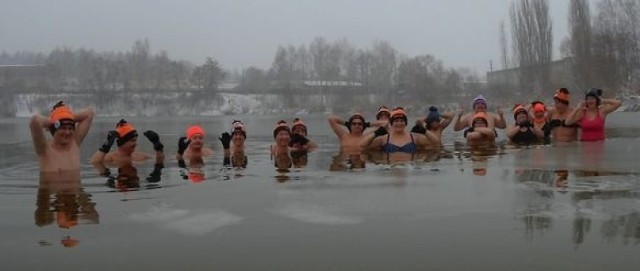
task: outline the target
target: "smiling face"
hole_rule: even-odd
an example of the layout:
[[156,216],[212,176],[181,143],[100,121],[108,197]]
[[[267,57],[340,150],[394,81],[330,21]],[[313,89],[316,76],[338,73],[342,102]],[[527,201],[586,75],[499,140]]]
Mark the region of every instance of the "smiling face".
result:
[[521,123],[528,120],[528,114],[526,113],[527,112],[521,111],[517,113],[515,118],[517,123]]
[[391,126],[393,130],[397,132],[401,132],[404,131],[407,125],[407,124],[404,118],[399,116],[392,118],[391,121]]
[[69,145],[74,139],[75,127],[72,125],[61,125],[53,134],[53,139],[55,143],[60,145],[65,146]]
[[364,123],[361,119],[357,118],[354,118],[350,123],[350,128],[352,133],[362,133],[364,130]]
[[307,132],[303,125],[297,125],[293,127],[292,132],[293,134],[297,134],[305,136],[307,135]]
[[589,95],[590,96],[586,96],[585,99],[586,107],[589,108],[597,108],[598,106],[598,99],[596,97]]
[[482,112],[486,111],[486,104],[482,102],[476,102],[475,104],[474,102],[473,108],[475,112]]
[[288,146],[290,139],[290,134],[288,130],[280,130],[276,135],[276,136],[275,140],[277,145],[282,146]]
[[232,134],[232,141],[234,145],[238,146],[243,144],[245,140],[245,139],[244,135],[242,131],[234,131]]
[[194,134],[190,139],[191,143],[189,145],[190,148],[197,150],[202,149],[202,148],[204,144],[204,136],[201,134]]
[[487,123],[485,119],[479,118],[475,119],[474,119],[473,123],[473,127],[475,128],[480,127],[487,127]]

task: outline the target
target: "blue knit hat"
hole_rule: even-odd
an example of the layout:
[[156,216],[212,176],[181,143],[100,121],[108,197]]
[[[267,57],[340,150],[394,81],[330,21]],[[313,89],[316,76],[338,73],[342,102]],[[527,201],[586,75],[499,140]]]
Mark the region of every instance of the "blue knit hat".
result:
[[440,114],[435,106],[431,106],[430,108],[429,106],[429,111],[426,118],[426,122],[427,124],[435,122],[439,122],[440,120],[441,115]]

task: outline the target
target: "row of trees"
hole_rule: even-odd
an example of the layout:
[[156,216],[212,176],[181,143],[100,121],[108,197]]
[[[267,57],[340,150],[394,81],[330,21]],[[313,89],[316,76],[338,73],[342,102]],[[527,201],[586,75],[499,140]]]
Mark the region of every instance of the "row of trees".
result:
[[[503,22],[499,27],[501,62],[505,69],[513,67],[518,68],[518,88],[534,96],[539,96],[541,91],[557,88],[557,83],[573,89],[585,89],[591,87],[635,92],[640,90],[640,3],[636,0],[601,0],[597,2],[597,13],[592,17],[588,0],[569,0],[568,22],[569,34],[561,43],[561,57],[569,63],[565,70],[553,70],[552,57],[552,24],[549,14],[548,0],[514,0],[510,10],[511,32],[511,47],[508,46],[508,39]],[[511,48],[511,54],[509,58],[509,48]]]
[[[450,101],[464,95],[468,92],[479,92],[480,84],[465,84],[469,82],[479,83],[479,77],[467,69],[446,68],[441,61],[430,55],[424,55],[409,57],[399,54],[395,48],[385,41],[374,42],[371,48],[365,49],[355,47],[346,38],[331,42],[321,37],[317,37],[308,45],[295,45],[281,46],[277,49],[270,69],[266,70],[251,66],[243,72],[240,89],[251,92],[263,90],[266,85],[277,93],[292,94],[307,91],[337,89],[343,90],[343,100],[349,100],[347,96],[365,93],[372,94],[379,99],[371,102],[389,101],[394,103],[409,104],[416,100],[427,100],[431,102]],[[314,86],[303,85],[304,81],[314,81]]]
[[[197,66],[185,61],[171,60],[164,51],[152,55],[149,41],[145,39],[136,41],[129,52],[96,52],[92,50],[63,47],[54,49],[47,56],[41,53],[19,52],[12,54],[4,52],[0,53],[0,65],[26,65],[43,64],[46,70],[40,78],[26,78],[19,74],[13,74],[15,78],[5,74],[3,87],[9,90],[14,89],[31,92],[48,92],[52,93],[74,91],[103,93],[107,94],[113,91],[154,91],[192,89],[201,89],[214,92],[226,75],[216,60],[212,58],[207,58],[202,66]],[[41,82],[32,82],[39,79]]]

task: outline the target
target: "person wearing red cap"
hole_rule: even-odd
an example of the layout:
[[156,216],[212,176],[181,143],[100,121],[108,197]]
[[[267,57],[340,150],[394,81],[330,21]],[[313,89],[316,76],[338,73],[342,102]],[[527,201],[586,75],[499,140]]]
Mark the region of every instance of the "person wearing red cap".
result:
[[547,130],[552,140],[558,142],[572,142],[577,140],[579,125],[574,123],[569,126],[566,122],[570,113],[574,110],[570,105],[570,93],[568,89],[564,88],[560,88],[555,93],[553,97],[555,104],[556,105],[547,112]]
[[206,157],[211,156],[214,152],[211,148],[204,146],[204,139],[206,134],[204,129],[200,126],[196,125],[193,125],[187,128],[185,137],[181,137],[178,142],[178,150],[176,156],[177,160],[186,160],[197,157]]
[[505,129],[506,127],[506,122],[503,116],[503,111],[499,106],[497,109],[497,114],[491,113],[487,111],[487,101],[481,94],[474,99],[473,104],[473,112],[463,114],[464,112],[461,105],[458,110],[457,118],[454,118],[454,131],[460,131],[467,128],[473,127],[474,115],[481,112],[485,114],[486,121],[489,128],[494,129],[492,128]]
[[[40,115],[34,115],[31,119],[29,124],[35,151],[38,157],[38,161],[41,172],[52,172],[75,171],[80,169],[80,153],[79,149],[90,128],[93,119],[94,113],[92,109],[88,108],[81,110],[74,114],[69,107],[61,101],[52,108],[49,118],[44,117]],[[44,131],[49,130],[53,138],[47,141]]]
[[[154,157],[148,154],[136,151],[138,135],[137,131],[134,126],[123,119],[116,124],[115,130],[112,130],[107,133],[107,138],[100,148],[92,155],[91,162],[101,175],[106,176],[111,175],[107,167],[112,165],[120,168],[126,165],[130,165],[134,162],[139,162],[147,160]],[[164,157],[164,147],[160,140],[159,135],[155,132],[151,130],[147,130],[143,134],[153,145],[155,152],[155,164],[154,171],[158,171],[163,167]],[[110,150],[114,142],[117,144],[117,150],[111,153]]]

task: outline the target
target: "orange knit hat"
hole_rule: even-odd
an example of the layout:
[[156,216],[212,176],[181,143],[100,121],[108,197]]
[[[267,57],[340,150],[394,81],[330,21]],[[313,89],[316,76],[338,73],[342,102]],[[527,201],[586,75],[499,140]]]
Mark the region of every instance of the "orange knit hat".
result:
[[65,105],[63,101],[59,101],[53,108],[50,113],[50,117],[49,118],[52,126],[50,130],[53,132],[59,128],[63,125],[75,125],[74,117],[73,113],[68,106]]
[[136,131],[134,126],[123,119],[121,119],[116,125],[116,131],[118,134],[117,145],[120,146],[127,142],[129,140],[133,138],[138,136],[137,131]]

